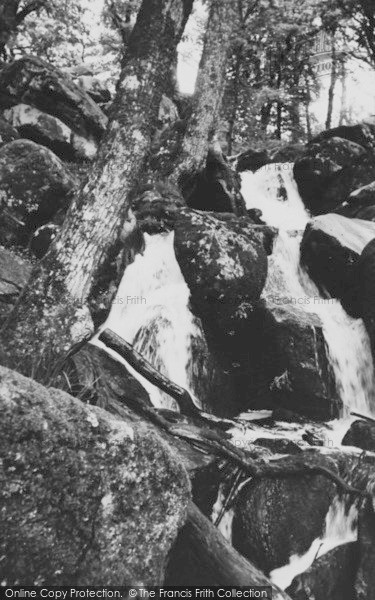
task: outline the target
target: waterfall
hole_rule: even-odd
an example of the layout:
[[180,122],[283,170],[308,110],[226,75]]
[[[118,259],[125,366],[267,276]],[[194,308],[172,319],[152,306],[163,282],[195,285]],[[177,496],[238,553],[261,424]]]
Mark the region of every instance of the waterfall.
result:
[[336,496],[327,514],[325,521],[324,532],[322,536],[314,540],[307,552],[301,556],[295,555],[291,556],[288,564],[280,568],[273,570],[270,574],[271,581],[283,590],[287,589],[291,584],[295,577],[309,569],[315,560],[326,554],[338,546],[357,541],[358,535],[358,529],[357,525],[358,517],[358,508],[353,504],[348,508],[344,499],[340,499]]
[[[128,342],[159,371],[175,383],[188,390],[198,405],[196,390],[201,385],[202,370],[198,374],[192,360],[197,348],[204,346],[205,342],[200,322],[192,314],[189,309],[190,291],[183,277],[174,252],[174,233],[152,235],[145,235],[145,249],[143,254],[138,254],[132,264],[126,269],[107,320],[103,327],[111,329]],[[147,391],[154,406],[178,410],[177,403],[166,394],[147,381],[115,353],[113,353],[96,339],[95,343],[124,363],[129,371],[136,377]],[[200,351],[200,361],[208,354]]]
[[345,415],[355,410],[365,414],[370,413],[375,414],[375,377],[369,337],[362,320],[349,317],[339,301],[333,298],[323,298],[317,287],[300,264],[300,246],[302,232],[310,218],[299,195],[293,175],[292,165],[285,163],[285,165],[266,165],[272,169],[262,168],[255,173],[245,172],[242,176],[242,192],[248,208],[257,208],[262,210],[264,219],[268,224],[278,227],[279,233],[275,243],[273,253],[269,260],[269,274],[263,294],[264,298],[280,304],[293,304],[308,313],[316,315],[320,318],[328,352],[328,357],[335,377],[337,389],[343,403]]

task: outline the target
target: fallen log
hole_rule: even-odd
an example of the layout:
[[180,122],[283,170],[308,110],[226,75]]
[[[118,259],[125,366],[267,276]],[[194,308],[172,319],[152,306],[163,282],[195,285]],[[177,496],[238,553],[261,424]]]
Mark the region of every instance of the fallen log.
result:
[[260,459],[254,460],[250,453],[237,448],[224,438],[223,434],[205,426],[202,413],[195,405],[189,393],[162,375],[129,344],[111,330],[107,329],[100,334],[99,338],[105,345],[119,354],[136,370],[149,381],[167,393],[179,403],[182,413],[189,417],[198,417],[203,425],[199,427],[194,423],[171,423],[154,409],[140,405],[136,409],[138,413],[149,419],[169,433],[219,457],[227,459],[251,477],[259,479],[265,477],[271,478],[288,477],[299,475],[322,475],[333,481],[343,493],[364,497],[369,497],[368,493],[350,486],[337,474],[322,465],[312,464],[305,460],[302,455],[293,456],[293,460],[289,459],[281,459],[271,463]]
[[358,412],[351,411],[351,415],[362,419],[371,423],[375,423],[375,418],[367,415],[363,415],[360,413],[356,413]]
[[102,342],[109,348],[118,354],[141,375],[151,383],[171,396],[178,404],[182,413],[188,416],[201,416],[200,411],[194,403],[192,398],[188,391],[182,388],[157,371],[151,364],[128,343],[110,329],[106,329],[100,334],[99,339]]
[[290,600],[289,596],[277,587],[259,570],[234,549],[213,524],[201,512],[193,502],[189,500],[186,524],[181,530],[170,554],[170,560],[167,568],[166,585],[229,586],[266,586],[272,588],[272,599],[277,600]]

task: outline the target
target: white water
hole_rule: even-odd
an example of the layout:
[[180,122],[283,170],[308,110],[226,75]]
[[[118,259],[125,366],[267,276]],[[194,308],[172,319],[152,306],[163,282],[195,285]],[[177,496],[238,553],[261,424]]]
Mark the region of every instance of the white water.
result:
[[[138,254],[132,264],[127,267],[121,282],[109,316],[103,328],[110,328],[125,340],[130,343],[158,370],[172,381],[188,390],[199,406],[195,393],[195,375],[193,361],[193,345],[198,342],[204,345],[203,334],[198,322],[189,310],[190,291],[183,277],[175,256],[173,244],[174,233],[145,236],[146,246],[143,254]],[[117,353],[110,353],[118,360],[122,360],[128,369],[141,383],[148,392],[153,406],[178,410],[177,403],[146,380],[127,364]],[[110,352],[108,348],[96,340],[96,344]]]
[[283,590],[287,589],[291,584],[295,577],[309,569],[315,560],[337,547],[348,543],[357,541],[358,537],[357,521],[358,519],[358,511],[355,505],[351,505],[348,511],[344,500],[339,500],[337,497],[333,502],[327,514],[325,522],[324,532],[322,536],[314,540],[307,552],[302,556],[294,555],[291,556],[288,564],[280,568],[273,570],[270,574],[271,581]]
[[335,376],[337,389],[343,403],[345,417],[352,409],[365,414],[375,414],[375,377],[369,337],[362,320],[349,317],[339,301],[335,299],[322,297],[317,287],[300,265],[300,244],[302,232],[296,232],[295,228],[304,229],[310,218],[299,195],[291,166],[287,163],[288,168],[273,164],[270,170],[261,169],[255,173],[247,172],[242,175],[242,191],[248,208],[257,208],[263,211],[263,218],[268,224],[279,227],[279,232],[269,264],[269,273],[263,296],[275,304],[292,305],[307,313],[316,315],[320,319],[328,351],[329,360]]

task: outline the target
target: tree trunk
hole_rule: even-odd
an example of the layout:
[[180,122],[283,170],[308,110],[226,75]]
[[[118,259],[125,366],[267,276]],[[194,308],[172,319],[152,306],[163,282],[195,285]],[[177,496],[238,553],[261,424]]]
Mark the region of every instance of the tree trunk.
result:
[[332,121],[334,100],[335,89],[338,76],[337,73],[337,62],[338,64],[336,50],[335,42],[333,39],[332,46],[332,67],[330,83],[328,95],[328,105],[327,116],[325,125],[326,129],[330,129],[332,125]]
[[277,600],[288,600],[289,596],[278,588],[260,571],[237,552],[214,526],[190,500],[188,506],[187,521],[180,533],[171,554],[171,558],[167,570],[166,585],[221,586],[264,586],[272,588],[272,599]]
[[192,113],[183,139],[181,152],[177,164],[171,177],[172,182],[179,183],[185,174],[190,174],[199,171],[204,168],[209,145],[213,141],[221,108],[228,56],[236,14],[236,9],[232,0],[211,0],[210,9],[202,57],[198,73],[196,90]]
[[135,219],[129,207],[129,194],[137,181],[150,146],[165,80],[169,75],[177,46],[192,8],[193,0],[144,0],[129,42],[107,133],[94,163],[88,183],[74,201],[65,220],[62,231],[46,256],[33,271],[31,278],[2,332],[2,352],[8,356],[2,358],[6,365],[47,384],[51,374],[73,344],[91,333],[87,303],[95,292],[95,286],[109,259],[113,257],[135,227]]
[[341,67],[341,79],[342,89],[341,102],[339,122],[339,126],[346,124],[347,114],[347,77],[346,66],[343,60]]
[[233,152],[234,131],[236,123],[237,118],[238,106],[239,102],[240,80],[241,66],[243,58],[242,49],[238,49],[236,53],[234,73],[233,83],[232,98],[232,105],[228,122],[227,143],[227,153],[230,157]]
[[17,13],[19,2],[19,0],[2,0],[0,7],[0,56],[6,59],[6,46],[12,34],[16,31],[17,25]]

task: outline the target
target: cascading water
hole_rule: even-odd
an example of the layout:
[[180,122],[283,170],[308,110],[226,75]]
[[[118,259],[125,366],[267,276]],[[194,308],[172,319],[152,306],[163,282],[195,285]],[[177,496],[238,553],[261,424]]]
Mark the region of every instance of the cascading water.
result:
[[303,310],[316,315],[320,318],[328,352],[329,360],[335,376],[337,389],[342,401],[346,415],[352,410],[375,415],[375,378],[369,337],[362,320],[349,317],[339,301],[335,299],[322,297],[317,287],[300,264],[300,243],[302,235],[300,230],[304,229],[310,218],[299,195],[293,175],[293,164],[268,165],[255,173],[245,172],[242,176],[242,192],[248,208],[257,208],[263,211],[263,219],[270,225],[278,227],[279,232],[269,264],[269,274],[263,297],[286,303],[293,303]]
[[353,504],[348,509],[344,499],[335,498],[326,516],[323,534],[322,536],[314,540],[310,547],[305,554],[301,556],[295,555],[291,556],[288,564],[271,572],[270,577],[273,583],[284,590],[289,587],[295,577],[310,568],[314,561],[327,553],[337,547],[348,543],[357,541],[358,535],[357,523],[358,517],[358,508]]
[[[189,309],[190,292],[181,272],[174,253],[174,233],[145,236],[145,249],[143,254],[138,254],[134,261],[126,270],[121,282],[109,316],[104,326],[111,329],[128,342],[161,373],[165,375],[172,381],[188,390],[198,405],[195,392],[198,377],[193,362],[194,348],[205,343],[199,321],[192,314]],[[148,392],[154,406],[178,410],[177,404],[169,396],[147,381],[123,361],[127,368],[141,383]],[[110,352],[117,360],[121,360],[118,354]],[[110,351],[97,340],[94,342]]]

